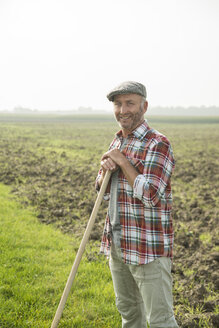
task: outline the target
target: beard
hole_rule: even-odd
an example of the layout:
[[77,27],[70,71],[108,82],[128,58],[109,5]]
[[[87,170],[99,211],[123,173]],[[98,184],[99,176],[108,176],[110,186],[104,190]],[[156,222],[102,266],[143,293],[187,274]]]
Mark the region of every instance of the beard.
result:
[[139,111],[135,113],[131,113],[129,112],[125,114],[118,114],[116,115],[116,119],[122,129],[129,131],[132,131],[143,122],[144,118],[144,112],[142,106],[139,109]]

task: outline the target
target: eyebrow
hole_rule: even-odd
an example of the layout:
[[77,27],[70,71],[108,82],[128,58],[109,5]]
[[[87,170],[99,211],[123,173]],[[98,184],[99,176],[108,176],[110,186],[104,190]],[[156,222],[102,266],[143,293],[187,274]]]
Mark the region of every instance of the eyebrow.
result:
[[[135,102],[135,100],[131,99],[126,99],[125,102]],[[114,100],[114,103],[121,103],[121,101],[119,100]]]

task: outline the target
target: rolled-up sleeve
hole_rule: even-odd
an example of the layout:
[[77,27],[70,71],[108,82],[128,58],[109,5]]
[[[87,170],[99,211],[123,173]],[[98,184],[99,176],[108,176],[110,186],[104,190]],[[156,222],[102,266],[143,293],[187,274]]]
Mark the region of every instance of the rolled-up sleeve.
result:
[[143,202],[145,206],[150,207],[154,207],[158,202],[161,198],[168,196],[168,187],[174,166],[174,162],[173,153],[170,144],[166,140],[164,141],[156,142],[147,152],[145,160],[142,160],[141,163],[143,174],[139,174],[136,178],[134,182],[133,191],[133,197],[137,198]]
[[145,189],[149,189],[149,184],[144,175],[138,175],[135,180],[134,183],[133,190],[134,194],[133,194],[135,198],[139,198],[141,200],[143,196],[144,191]]

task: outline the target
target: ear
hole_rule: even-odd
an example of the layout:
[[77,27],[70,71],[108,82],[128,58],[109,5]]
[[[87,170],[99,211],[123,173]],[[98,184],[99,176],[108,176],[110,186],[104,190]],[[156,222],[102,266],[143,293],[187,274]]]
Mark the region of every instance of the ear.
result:
[[144,103],[144,108],[143,106],[144,112],[145,113],[146,113],[148,108],[148,102],[146,100]]

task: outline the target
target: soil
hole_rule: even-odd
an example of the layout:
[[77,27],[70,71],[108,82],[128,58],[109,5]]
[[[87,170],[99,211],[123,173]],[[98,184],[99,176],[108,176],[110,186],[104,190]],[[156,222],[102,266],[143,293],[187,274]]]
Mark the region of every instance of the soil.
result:
[[[215,165],[214,157],[210,157],[203,151],[199,151],[190,161],[183,158],[177,158],[177,164],[173,179],[174,208],[173,213],[175,229],[175,240],[173,274],[174,286],[174,302],[179,324],[181,328],[198,327],[219,327],[219,316],[216,311],[218,304],[217,292],[219,287],[219,273],[218,269],[219,255],[218,248],[219,244],[218,235],[218,210],[219,190],[218,186],[219,170],[218,165]],[[94,166],[89,163],[82,167],[73,159],[69,158],[65,152],[58,153],[54,151],[43,152],[43,150],[37,151],[37,147],[32,150],[25,147],[25,140],[17,146],[7,140],[2,138],[0,152],[0,182],[13,186],[12,193],[23,200],[24,204],[35,206],[39,220],[45,224],[53,224],[64,232],[73,234],[79,238],[83,235],[96,198],[94,186],[98,165]],[[102,203],[91,237],[92,240],[100,240],[103,228],[103,224],[107,203]]]

